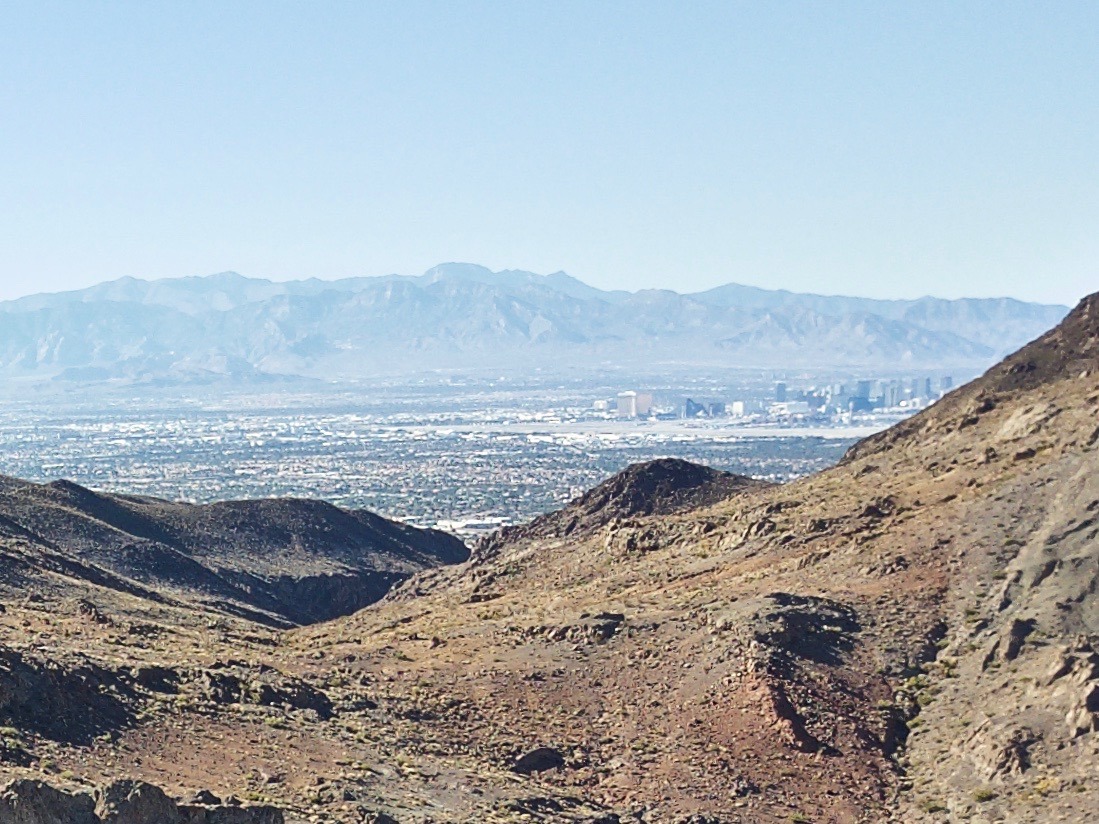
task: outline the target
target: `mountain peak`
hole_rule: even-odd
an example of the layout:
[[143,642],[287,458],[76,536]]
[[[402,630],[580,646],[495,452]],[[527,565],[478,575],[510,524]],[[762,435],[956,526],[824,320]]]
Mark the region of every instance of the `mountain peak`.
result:
[[433,283],[442,280],[462,280],[483,281],[487,278],[491,279],[495,273],[487,267],[476,264],[461,262],[445,262],[437,265],[426,271],[421,277],[424,282]]
[[253,278],[245,276],[235,271],[229,270],[228,270],[204,276],[198,276],[200,279],[204,279],[210,282],[221,283],[221,282],[236,283],[264,279]]
[[599,513],[604,516],[627,517],[641,515],[670,514],[682,509],[691,509],[720,500],[735,492],[768,485],[748,477],[718,470],[677,458],[660,458],[631,465],[576,500],[570,506],[586,513]]

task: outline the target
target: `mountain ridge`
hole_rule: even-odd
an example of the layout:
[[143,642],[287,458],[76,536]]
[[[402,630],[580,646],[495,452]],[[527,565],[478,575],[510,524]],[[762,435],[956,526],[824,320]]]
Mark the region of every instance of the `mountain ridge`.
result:
[[668,290],[602,291],[560,272],[545,276],[514,270],[496,272],[471,264],[442,264],[421,275],[275,282],[229,274],[150,281],[124,278],[73,292],[33,296],[0,303],[0,376],[108,380],[193,379],[235,376],[354,380],[400,364],[409,369],[448,368],[457,365],[503,368],[548,360],[564,368],[582,368],[602,359],[633,367],[656,360],[708,366],[904,366],[910,368],[984,365],[1053,325],[1067,309],[1002,299],[885,301],[776,292],[732,285],[689,295]]
[[[158,285],[169,287],[183,284],[230,283],[280,290],[280,294],[298,294],[325,290],[348,291],[367,284],[401,281],[417,283],[434,283],[443,280],[467,280],[493,285],[511,286],[527,283],[567,284],[586,293],[604,296],[629,296],[644,292],[668,292],[696,298],[703,302],[769,307],[807,299],[818,301],[847,301],[853,305],[906,308],[929,302],[953,304],[1002,303],[1069,310],[1069,306],[1031,302],[1005,295],[982,297],[942,298],[928,294],[915,298],[868,298],[836,293],[802,292],[780,288],[775,289],[733,282],[694,292],[677,292],[671,288],[651,287],[633,291],[604,289],[592,286],[560,270],[546,275],[515,269],[492,270],[482,265],[462,262],[446,262],[433,266],[420,275],[391,274],[352,276],[330,279],[313,276],[275,280],[244,275],[231,269],[205,275],[189,275],[149,279],[127,275],[86,287],[58,292],[41,292],[0,301],[0,307],[10,308],[26,302],[36,306],[41,300],[59,297],[75,300],[80,296],[112,291],[122,286],[144,290]],[[609,302],[615,298],[602,297]]]

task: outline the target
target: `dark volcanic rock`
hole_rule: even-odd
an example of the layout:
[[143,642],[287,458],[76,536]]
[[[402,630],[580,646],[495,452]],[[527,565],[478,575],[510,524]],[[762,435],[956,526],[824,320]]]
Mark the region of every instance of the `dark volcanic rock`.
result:
[[69,664],[30,657],[20,652],[0,647],[0,723],[36,733],[50,739],[75,743],[89,743],[102,731],[122,728],[133,720],[132,709],[123,698],[129,691],[127,684],[114,673],[89,662],[79,661]]
[[39,781],[21,779],[11,782],[0,790],[0,823],[5,824],[284,824],[283,812],[268,806],[246,806],[236,807],[179,805],[156,786],[140,781],[125,780],[115,782],[97,790],[94,799],[86,794],[70,794]]
[[106,824],[146,824],[146,822],[162,822],[166,824],[182,820],[178,805],[156,786],[140,781],[117,781],[97,791],[96,812],[100,821]]
[[248,704],[264,706],[283,707],[299,710],[313,710],[321,720],[330,718],[333,712],[332,703],[324,693],[301,679],[269,669],[261,671],[238,664],[215,669],[202,669],[191,674],[194,685],[200,697],[214,705],[237,704]]
[[563,755],[557,750],[549,747],[539,747],[523,755],[517,759],[511,768],[513,772],[524,775],[556,769],[563,767],[565,763]]
[[611,519],[642,515],[667,515],[712,504],[745,490],[765,486],[763,482],[674,458],[663,458],[632,465],[573,501],[562,511],[553,515],[567,515],[569,520],[576,519],[578,527],[601,525]]
[[0,820],[6,824],[99,824],[99,820],[94,811],[95,804],[92,798],[86,794],[70,795],[40,781],[22,779],[11,782],[0,790]]

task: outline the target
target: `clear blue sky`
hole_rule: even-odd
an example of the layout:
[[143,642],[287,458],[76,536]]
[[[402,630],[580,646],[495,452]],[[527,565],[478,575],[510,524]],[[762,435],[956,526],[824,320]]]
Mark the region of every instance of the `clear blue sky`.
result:
[[447,259],[547,272],[561,269],[601,287],[701,289],[731,281],[791,289],[879,296],[1002,295],[1070,303],[1099,285],[1099,3],[461,2],[3,3],[0,19],[0,297],[80,286],[120,276],[165,277],[227,270],[276,279],[420,272]]

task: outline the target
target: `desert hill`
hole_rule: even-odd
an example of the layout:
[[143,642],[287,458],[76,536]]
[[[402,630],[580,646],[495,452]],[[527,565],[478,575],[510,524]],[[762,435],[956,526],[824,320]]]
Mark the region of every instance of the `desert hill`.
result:
[[575,536],[591,532],[614,520],[635,516],[666,515],[700,508],[717,502],[747,489],[764,487],[769,484],[751,478],[713,469],[676,458],[662,458],[633,465],[579,496],[561,509],[542,515],[523,525],[505,528],[494,534],[486,544],[503,545],[521,538],[543,538]]
[[[343,510],[319,501],[280,499],[194,505],[95,492],[64,480],[41,485],[0,476],[0,579],[16,588],[26,579],[49,574],[67,576],[74,587],[86,582],[159,601],[172,601],[276,626],[310,623],[348,614],[380,598],[395,583],[425,568],[464,561],[469,553],[461,542],[447,534],[390,521],[369,512]],[[59,577],[56,591],[63,591],[66,583]]]
[[[200,791],[284,810],[287,821],[484,822],[520,821],[679,824],[744,822],[1091,821],[1099,804],[1099,601],[1099,295],[1081,302],[1062,324],[925,412],[854,447],[839,466],[790,484],[773,487],[674,463],[632,468],[558,513],[486,539],[465,563],[415,574],[380,601],[349,616],[285,631],[228,612],[203,625],[188,602],[160,603],[89,580],[78,602],[42,584],[44,573],[28,572],[0,615],[0,723],[5,725],[2,774],[78,792],[122,778],[146,780],[184,801]],[[166,514],[152,523],[168,531],[211,521]],[[138,501],[115,499],[125,512],[150,514]],[[239,564],[247,563],[251,540],[241,540]]]

